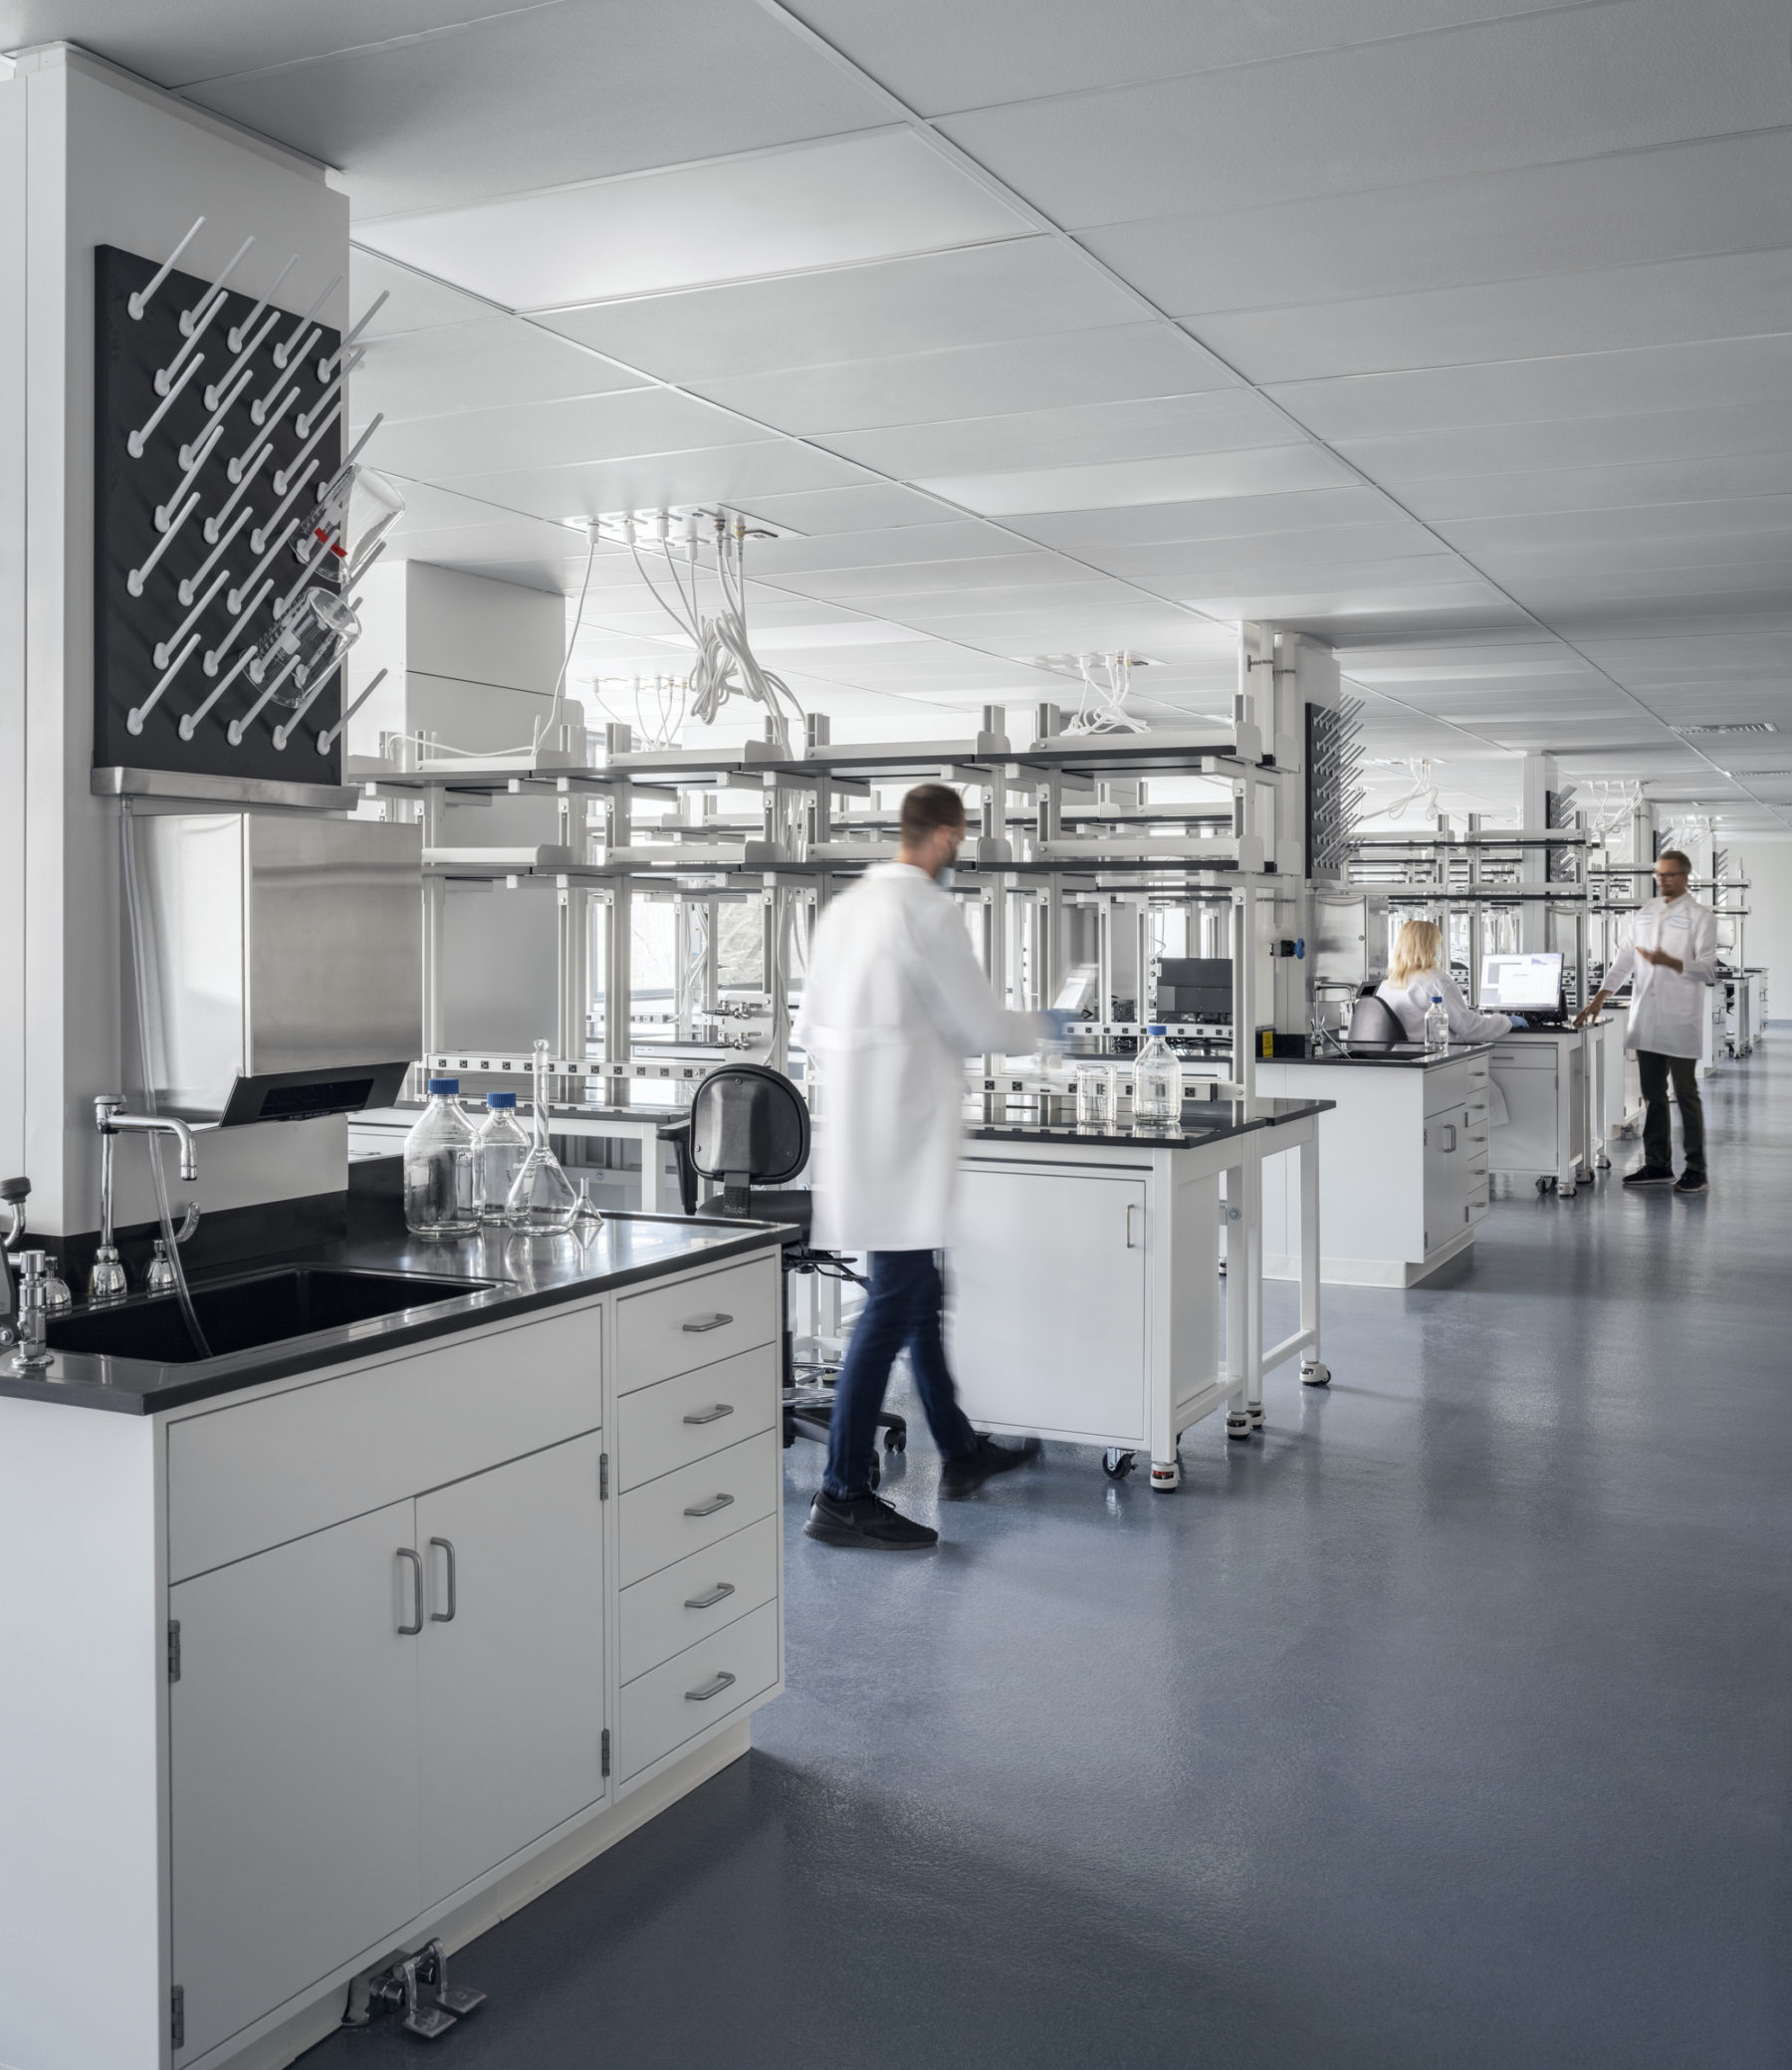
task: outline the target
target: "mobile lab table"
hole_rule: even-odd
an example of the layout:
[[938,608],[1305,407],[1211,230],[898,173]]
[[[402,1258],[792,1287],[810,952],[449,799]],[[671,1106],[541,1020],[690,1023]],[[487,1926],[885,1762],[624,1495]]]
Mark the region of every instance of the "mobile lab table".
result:
[[[1068,1101],[1050,1098],[1017,1119],[993,1102],[968,1132],[955,1243],[948,1255],[948,1351],[967,1413],[980,1429],[1100,1446],[1110,1475],[1130,1473],[1135,1453],[1148,1453],[1154,1489],[1179,1486],[1178,1440],[1183,1432],[1225,1404],[1229,1437],[1245,1438],[1263,1424],[1262,1375],[1295,1356],[1309,1386],[1330,1380],[1320,1356],[1318,1118],[1330,1101],[1260,1099],[1248,1119],[1238,1101],[1187,1101],[1180,1136],[1165,1139],[1076,1129]],[[1268,1349],[1262,1343],[1262,1167],[1268,1157],[1292,1151],[1300,1165],[1300,1327]],[[1226,1258],[1226,1326],[1222,1342],[1219,1288],[1223,1232]]]

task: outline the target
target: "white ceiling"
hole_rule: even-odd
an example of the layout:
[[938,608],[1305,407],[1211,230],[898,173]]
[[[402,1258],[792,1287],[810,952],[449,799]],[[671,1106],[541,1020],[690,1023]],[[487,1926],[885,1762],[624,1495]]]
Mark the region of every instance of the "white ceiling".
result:
[[[1211,709],[1227,684],[1236,617],[1299,625],[1336,644],[1367,702],[1372,755],[1432,758],[1447,807],[1497,810],[1515,797],[1514,755],[1547,746],[1585,778],[1633,777],[1747,825],[1792,823],[1792,778],[1747,778],[1792,763],[1792,740],[1681,742],[1675,725],[1768,718],[1792,737],[1792,49],[1784,0],[389,0],[373,13],[350,0],[0,0],[0,48],[67,37],[337,167],[355,213],[355,307],[387,290],[352,396],[357,424],[383,410],[377,461],[408,482],[411,508],[394,553],[575,593],[585,551],[566,521],[624,507],[730,502],[783,534],[752,550],[752,616],[767,656],[843,734],[958,732],[978,706],[1068,694],[1031,656],[1124,646],[1152,657],[1134,694],[1149,713]],[[598,555],[573,679],[675,670],[682,653],[624,554]]]

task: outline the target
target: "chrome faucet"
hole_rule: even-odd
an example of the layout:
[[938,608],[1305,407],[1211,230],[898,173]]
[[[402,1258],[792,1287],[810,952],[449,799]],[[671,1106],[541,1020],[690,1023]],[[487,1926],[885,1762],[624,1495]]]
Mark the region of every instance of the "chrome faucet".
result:
[[173,1134],[180,1145],[180,1179],[190,1183],[197,1178],[196,1142],[188,1124],[172,1116],[134,1116],[124,1113],[121,1097],[103,1095],[95,1098],[96,1124],[102,1137],[101,1216],[100,1241],[89,1275],[89,1299],[94,1305],[122,1298],[128,1290],[127,1277],[113,1241],[113,1139],[118,1133]]
[[13,1370],[23,1375],[40,1372],[52,1364],[54,1355],[47,1346],[46,1318],[51,1306],[49,1291],[51,1280],[46,1254],[39,1249],[20,1253],[18,1348],[10,1362]]
[[24,1235],[26,1224],[25,1202],[29,1195],[30,1181],[21,1177],[0,1182],[0,1202],[8,1210],[10,1225],[4,1240],[0,1240],[0,1340],[12,1342],[13,1320],[17,1312],[10,1257]]

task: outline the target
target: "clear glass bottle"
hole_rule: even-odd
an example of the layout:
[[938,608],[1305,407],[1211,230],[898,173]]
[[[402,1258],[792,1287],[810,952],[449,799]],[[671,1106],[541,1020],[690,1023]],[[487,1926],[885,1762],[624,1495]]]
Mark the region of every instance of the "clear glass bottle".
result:
[[1117,1119],[1117,1095],[1116,1074],[1111,1064],[1099,1059],[1086,1059],[1078,1062],[1075,1069],[1076,1126],[1095,1134],[1112,1132]]
[[577,1207],[577,1194],[552,1150],[549,1132],[549,1071],[550,1045],[545,1039],[535,1042],[534,1091],[534,1139],[510,1192],[506,1218],[511,1227],[525,1234],[557,1235],[570,1230]]
[[1135,1134],[1170,1134],[1180,1132],[1182,1109],[1182,1083],[1180,1062],[1166,1041],[1167,1026],[1155,1023],[1147,1028],[1148,1039],[1134,1057],[1133,1127]]
[[1433,994],[1423,1024],[1424,1044],[1428,1053],[1438,1053],[1448,1049],[1450,1041],[1449,1015],[1441,994]]
[[481,1223],[488,1226],[506,1224],[510,1193],[530,1151],[530,1139],[516,1118],[516,1093],[509,1091],[493,1091],[486,1094],[487,1117],[474,1136],[475,1208]]
[[454,1238],[474,1233],[479,1225],[475,1206],[474,1131],[459,1103],[459,1079],[437,1076],[428,1080],[428,1105],[406,1138],[403,1153],[404,1211],[406,1226],[413,1234],[427,1238]]

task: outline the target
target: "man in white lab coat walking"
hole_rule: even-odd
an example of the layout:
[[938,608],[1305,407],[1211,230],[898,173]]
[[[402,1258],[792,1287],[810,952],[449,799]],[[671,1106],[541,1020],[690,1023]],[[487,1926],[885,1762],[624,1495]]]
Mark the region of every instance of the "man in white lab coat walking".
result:
[[812,944],[797,1035],[816,1069],[820,1095],[814,1152],[812,1241],[820,1248],[868,1254],[870,1286],[836,1385],[824,1485],[812,1501],[805,1532],[827,1544],[911,1550],[936,1544],[939,1533],[900,1514],[870,1490],[877,1417],[895,1357],[906,1347],[928,1422],[944,1459],[942,1494],[963,1496],[1031,1456],[976,1434],[958,1403],[942,1340],[943,1285],[937,1256],[946,1246],[961,1145],[965,1058],[973,1053],[1029,1053],[1052,1029],[1051,1017],[1009,1012],[994,999],[958,909],[944,888],[967,828],[962,799],[947,786],[924,783],[902,800],[898,858],[873,867],[825,911]]
[[[1681,851],[1670,849],[1658,857],[1654,872],[1660,896],[1638,915],[1629,939],[1606,973],[1602,989],[1575,1019],[1577,1027],[1596,1016],[1627,979],[1634,985],[1625,1046],[1636,1051],[1645,1106],[1644,1163],[1626,1176],[1626,1186],[1672,1186],[1682,1195],[1708,1192],[1701,1093],[1696,1078],[1707,988],[1716,977],[1716,931],[1713,910],[1688,896],[1690,861]],[[1668,1099],[1670,1081],[1680,1113],[1683,1157],[1682,1176],[1675,1183],[1671,1116]]]

